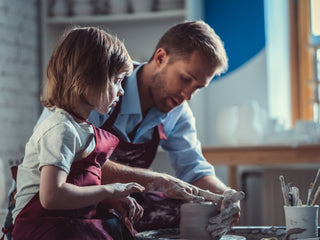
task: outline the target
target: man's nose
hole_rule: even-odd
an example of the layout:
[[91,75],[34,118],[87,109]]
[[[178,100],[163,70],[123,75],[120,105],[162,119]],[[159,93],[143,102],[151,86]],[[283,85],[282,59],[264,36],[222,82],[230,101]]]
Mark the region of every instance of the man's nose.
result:
[[185,88],[183,90],[182,88],[181,94],[180,94],[183,99],[186,100],[190,100],[192,98],[193,92],[191,89]]

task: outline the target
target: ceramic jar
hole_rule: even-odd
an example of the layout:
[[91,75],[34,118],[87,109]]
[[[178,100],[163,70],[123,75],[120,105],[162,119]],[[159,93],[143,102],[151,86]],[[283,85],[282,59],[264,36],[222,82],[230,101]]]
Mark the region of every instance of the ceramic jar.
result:
[[5,193],[7,192],[6,185],[6,181],[5,168],[4,170],[5,166],[3,159],[0,158],[0,194],[0,208],[5,208],[4,203],[6,199],[7,194]]

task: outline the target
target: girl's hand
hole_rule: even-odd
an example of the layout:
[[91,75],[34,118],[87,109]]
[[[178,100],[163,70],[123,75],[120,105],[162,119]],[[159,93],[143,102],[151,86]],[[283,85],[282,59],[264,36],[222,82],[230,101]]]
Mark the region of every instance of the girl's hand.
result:
[[126,221],[128,220],[131,222],[135,222],[139,220],[143,215],[144,211],[141,205],[139,205],[135,199],[131,197],[124,197],[126,198],[116,199],[107,199],[103,201],[99,204],[99,212],[101,213],[110,211],[110,209],[114,209],[115,212],[123,221],[126,225]]
[[136,222],[140,219],[142,218],[144,211],[141,205],[139,205],[137,201],[133,198],[132,197],[128,197],[121,199],[122,204],[123,202],[124,209],[127,209],[127,212],[122,215],[128,217],[128,220],[129,218],[131,222]]
[[118,183],[108,184],[104,185],[105,188],[108,194],[107,198],[108,197],[111,197],[119,199],[128,197],[131,193],[138,192],[142,192],[146,189],[144,187],[137,183],[133,182],[129,183]]

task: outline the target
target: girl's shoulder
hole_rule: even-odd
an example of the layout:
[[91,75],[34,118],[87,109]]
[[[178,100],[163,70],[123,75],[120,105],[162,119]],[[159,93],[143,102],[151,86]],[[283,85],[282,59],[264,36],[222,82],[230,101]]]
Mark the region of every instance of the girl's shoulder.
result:
[[69,113],[62,109],[56,109],[38,126],[33,135],[34,140],[36,141],[43,137],[48,135],[57,136],[73,137],[77,138],[79,135],[88,134],[94,133],[91,125],[87,123],[77,123],[74,119]]
[[55,126],[62,126],[76,130],[76,131],[80,129],[86,129],[91,128],[90,124],[86,122],[83,122],[79,123],[75,120],[71,114],[66,111],[62,109],[56,108],[48,118],[43,121],[43,124],[39,125],[45,128],[49,129]]
[[69,128],[73,128],[74,124],[74,121],[71,115],[64,110],[62,109],[56,109],[40,124],[37,130],[37,131],[41,132],[45,132],[49,131],[53,129],[60,128],[64,128],[68,129]]

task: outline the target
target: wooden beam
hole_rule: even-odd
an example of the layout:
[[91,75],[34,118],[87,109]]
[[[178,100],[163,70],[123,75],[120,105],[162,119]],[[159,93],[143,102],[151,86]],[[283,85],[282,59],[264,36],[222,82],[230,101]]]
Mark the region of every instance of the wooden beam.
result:
[[320,164],[320,145],[316,144],[316,145],[283,146],[255,146],[233,147],[203,147],[203,153],[208,162],[215,166],[222,165],[227,166],[229,171],[229,183],[230,187],[237,189],[238,186],[237,181],[237,167],[240,166],[247,165],[266,166],[275,165],[306,164]]

